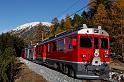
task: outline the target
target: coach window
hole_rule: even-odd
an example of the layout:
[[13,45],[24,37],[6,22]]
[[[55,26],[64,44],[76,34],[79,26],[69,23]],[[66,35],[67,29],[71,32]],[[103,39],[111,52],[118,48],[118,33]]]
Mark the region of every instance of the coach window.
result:
[[48,52],[50,52],[50,44],[48,44]]
[[104,38],[101,38],[100,42],[101,44],[100,43],[101,48],[106,49],[108,49],[108,39]]
[[98,37],[94,37],[94,45],[95,49],[98,49]]
[[42,54],[44,50],[44,45],[42,45]]
[[38,46],[39,51],[38,51],[40,55],[42,52],[42,46],[40,46],[42,45]]
[[71,50],[72,46],[72,38],[71,36],[70,41],[69,47]]
[[70,41],[69,48],[72,48],[72,38],[71,36]]
[[52,42],[52,51],[56,51],[56,42]]
[[80,39],[80,47],[85,48],[91,48],[92,46],[92,38],[90,37],[85,36],[81,36]]
[[58,43],[58,49],[59,51],[63,51],[64,49],[64,38],[63,40],[59,40]]
[[40,53],[40,46],[35,47],[37,48],[37,52],[39,56]]
[[76,41],[77,43],[76,39],[77,41],[76,37],[71,37],[70,40],[69,48],[71,49],[72,48],[76,48]]

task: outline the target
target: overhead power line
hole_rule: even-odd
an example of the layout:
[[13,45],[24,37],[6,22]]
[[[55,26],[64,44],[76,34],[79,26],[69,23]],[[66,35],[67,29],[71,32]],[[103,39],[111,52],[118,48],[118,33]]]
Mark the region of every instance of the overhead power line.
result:
[[[76,11],[70,15],[68,16],[72,16],[79,12],[83,10],[92,4],[94,2],[90,2],[90,3]],[[82,0],[78,0],[71,5],[64,11],[61,13],[64,14],[68,11],[74,6],[78,3],[80,3],[78,2]],[[57,18],[61,16],[59,15],[58,15]]]
[[[71,5],[64,11],[61,13],[62,15],[69,11],[71,8],[81,1],[82,0],[78,0]],[[60,15],[56,16],[59,17],[60,17]]]
[[83,10],[92,4],[94,2],[92,2],[90,3],[78,10],[71,14],[70,16],[72,16],[79,12]]

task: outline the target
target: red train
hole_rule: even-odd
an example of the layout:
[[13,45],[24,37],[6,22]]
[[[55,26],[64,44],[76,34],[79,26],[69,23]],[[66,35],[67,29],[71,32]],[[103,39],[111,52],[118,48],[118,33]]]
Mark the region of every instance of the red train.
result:
[[66,74],[73,77],[88,79],[103,79],[108,77],[109,71],[110,53],[110,48],[109,35],[104,29],[103,31],[99,25],[98,28],[87,28],[86,24],[83,24],[83,27],[80,28],[72,32],[64,32],[56,35],[45,40],[39,44],[34,46],[30,46],[29,48],[26,48],[23,50],[22,57],[36,62],[37,63],[41,64],[45,64],[54,68],[60,70]]

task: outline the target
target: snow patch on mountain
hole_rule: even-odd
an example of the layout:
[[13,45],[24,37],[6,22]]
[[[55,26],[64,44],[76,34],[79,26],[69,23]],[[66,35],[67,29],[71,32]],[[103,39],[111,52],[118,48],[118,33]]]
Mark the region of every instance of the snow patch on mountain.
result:
[[30,27],[30,28],[40,23],[41,22],[30,22],[32,23],[28,23],[18,26],[19,27],[15,27],[17,28],[13,30],[20,30],[28,28],[26,27]]
[[19,26],[12,30],[19,31],[17,30],[22,30],[28,28],[30,29],[31,28],[35,26],[40,23],[43,25],[47,26],[51,26],[51,23],[47,22],[30,22],[32,23],[27,23]]
[[48,22],[42,22],[41,21],[42,25],[51,26],[52,24]]

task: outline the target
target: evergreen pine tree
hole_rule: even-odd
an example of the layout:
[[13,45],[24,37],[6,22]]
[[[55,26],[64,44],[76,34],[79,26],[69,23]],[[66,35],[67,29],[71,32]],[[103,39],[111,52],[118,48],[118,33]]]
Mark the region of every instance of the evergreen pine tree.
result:
[[71,30],[72,29],[71,20],[70,16],[66,16],[66,18],[64,26],[66,30]]
[[59,25],[57,29],[57,34],[62,32],[63,31]]
[[90,15],[87,13],[89,12],[83,11],[81,15],[80,25],[85,24],[89,24],[90,20],[89,22]]
[[98,25],[96,26],[101,25],[103,26],[106,25],[106,26],[110,24],[110,20],[108,16],[108,14],[104,5],[103,4],[99,4],[97,11],[97,12],[94,16],[92,20],[93,24],[94,25]]
[[54,17],[51,22],[53,25],[60,23],[59,22],[57,18],[58,17]]
[[52,21],[51,23],[53,24],[52,28],[53,26],[52,31],[53,35],[55,35],[57,32],[57,30],[59,26],[59,22],[56,16]]
[[55,25],[51,25],[50,28],[50,32],[49,37],[51,37],[55,35],[54,26]]
[[64,26],[65,22],[63,18],[60,23],[60,26],[63,31],[65,28]]
[[73,24],[74,28],[79,26],[81,23],[80,24],[81,20],[81,16],[80,16],[77,14],[75,14],[73,20]]
[[[88,14],[89,12],[89,18],[91,19],[97,11],[97,8],[98,4],[97,0],[89,0],[89,1],[88,5],[89,3],[88,10],[89,8]],[[85,12],[84,13],[85,15]]]

